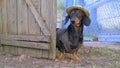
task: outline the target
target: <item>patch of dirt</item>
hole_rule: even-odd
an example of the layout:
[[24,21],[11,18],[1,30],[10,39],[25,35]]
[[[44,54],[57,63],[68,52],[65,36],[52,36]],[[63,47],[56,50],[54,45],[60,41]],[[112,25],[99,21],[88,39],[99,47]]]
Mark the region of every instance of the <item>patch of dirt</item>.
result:
[[8,54],[0,53],[0,68],[120,68],[120,53],[118,52],[112,51],[114,50],[109,50],[108,53],[104,53],[104,48],[99,48],[87,47],[83,47],[85,48],[81,48],[78,53],[79,58],[80,56],[81,61],[77,62],[76,62],[73,60],[71,55],[67,54],[66,55],[66,56],[64,60],[59,60],[57,57],[55,60],[43,59],[39,59],[30,57],[25,55],[17,56],[10,55]]

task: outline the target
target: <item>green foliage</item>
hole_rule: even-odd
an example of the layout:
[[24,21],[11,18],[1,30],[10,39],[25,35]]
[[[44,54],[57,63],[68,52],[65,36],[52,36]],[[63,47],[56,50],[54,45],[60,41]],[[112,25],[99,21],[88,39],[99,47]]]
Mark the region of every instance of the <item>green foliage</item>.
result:
[[107,48],[101,48],[97,49],[93,49],[91,52],[91,54],[96,55],[108,55],[115,54],[115,51],[113,51]]
[[57,12],[58,10],[63,17],[65,6],[65,0],[57,0]]
[[120,68],[120,62],[116,62],[115,66],[116,68]]

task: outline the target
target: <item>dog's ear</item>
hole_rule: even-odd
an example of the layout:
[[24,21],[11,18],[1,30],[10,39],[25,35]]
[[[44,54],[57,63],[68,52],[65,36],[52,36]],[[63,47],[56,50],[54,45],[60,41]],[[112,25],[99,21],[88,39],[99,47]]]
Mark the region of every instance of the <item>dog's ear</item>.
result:
[[64,25],[65,24],[68,22],[68,21],[70,17],[69,14],[68,16],[66,16]]
[[86,16],[85,16],[82,21],[82,22],[85,26],[89,26],[91,22],[90,18]]

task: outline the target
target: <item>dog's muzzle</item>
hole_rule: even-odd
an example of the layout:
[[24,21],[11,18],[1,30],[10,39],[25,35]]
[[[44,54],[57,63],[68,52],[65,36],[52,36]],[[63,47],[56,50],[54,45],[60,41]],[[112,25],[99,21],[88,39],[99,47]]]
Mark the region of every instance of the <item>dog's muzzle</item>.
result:
[[72,24],[75,24],[75,21],[71,21]]

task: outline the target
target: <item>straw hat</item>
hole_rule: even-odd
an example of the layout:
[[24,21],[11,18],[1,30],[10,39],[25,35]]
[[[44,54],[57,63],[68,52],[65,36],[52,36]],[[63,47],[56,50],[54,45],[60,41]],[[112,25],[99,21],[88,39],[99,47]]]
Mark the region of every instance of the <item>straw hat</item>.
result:
[[72,11],[70,10],[77,9],[78,9],[84,12],[86,16],[89,16],[90,15],[88,11],[86,9],[79,5],[75,6],[71,6],[66,9],[66,11],[68,14]]

